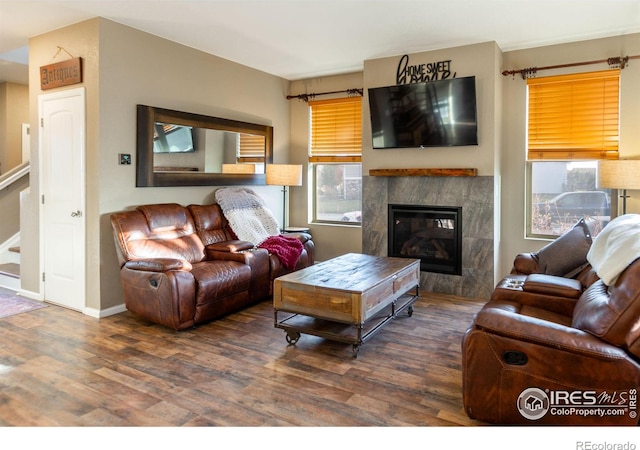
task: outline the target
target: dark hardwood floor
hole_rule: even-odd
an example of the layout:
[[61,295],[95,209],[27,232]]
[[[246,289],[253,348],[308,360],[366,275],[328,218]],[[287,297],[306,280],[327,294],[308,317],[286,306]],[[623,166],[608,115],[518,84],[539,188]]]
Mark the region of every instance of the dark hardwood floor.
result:
[[357,358],[352,357],[351,346],[303,335],[295,346],[287,345],[284,331],[274,327],[272,304],[266,301],[224,318],[187,331],[178,332],[142,321],[127,312],[99,320],[55,306],[0,319],[0,425],[7,427],[111,426],[126,427],[234,426],[278,427],[421,426],[467,426],[484,424],[469,419],[463,411],[461,393],[461,339],[473,316],[486,301],[439,294],[422,293],[411,317],[402,314],[361,347]]

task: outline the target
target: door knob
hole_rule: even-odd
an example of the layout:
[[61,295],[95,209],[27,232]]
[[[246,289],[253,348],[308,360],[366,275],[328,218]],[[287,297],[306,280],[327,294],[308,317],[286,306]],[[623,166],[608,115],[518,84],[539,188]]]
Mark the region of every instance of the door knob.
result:
[[71,213],[71,217],[80,217],[82,216],[82,212],[79,210],[77,210]]

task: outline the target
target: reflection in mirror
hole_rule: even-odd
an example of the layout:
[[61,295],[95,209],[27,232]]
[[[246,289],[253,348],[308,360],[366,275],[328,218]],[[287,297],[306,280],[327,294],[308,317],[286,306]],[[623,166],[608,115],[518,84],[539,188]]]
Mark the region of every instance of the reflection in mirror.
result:
[[256,164],[226,164],[222,163],[222,173],[238,173],[251,174],[256,173]]
[[193,127],[183,126],[156,122],[153,143],[153,153],[160,153],[192,152],[195,151],[193,133]]
[[214,173],[232,173],[257,174],[264,173],[265,147],[266,141],[264,136],[209,129],[182,126],[157,122],[155,126],[156,130],[154,137],[154,172],[182,171]]
[[269,126],[255,124],[140,105],[138,105],[137,167],[137,186],[184,186],[207,185],[264,184],[265,164],[272,162],[272,144],[273,129]]

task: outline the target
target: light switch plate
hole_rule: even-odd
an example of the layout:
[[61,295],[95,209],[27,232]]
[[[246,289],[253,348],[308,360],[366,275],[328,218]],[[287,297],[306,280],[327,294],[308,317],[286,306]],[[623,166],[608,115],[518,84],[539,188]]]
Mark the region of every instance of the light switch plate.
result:
[[127,154],[121,153],[119,155],[119,164],[122,165],[130,165],[131,163],[131,154]]

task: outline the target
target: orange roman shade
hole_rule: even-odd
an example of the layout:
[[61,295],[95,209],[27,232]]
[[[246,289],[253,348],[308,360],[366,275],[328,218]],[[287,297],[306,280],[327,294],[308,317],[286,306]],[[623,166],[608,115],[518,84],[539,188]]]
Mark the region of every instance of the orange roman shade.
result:
[[528,131],[528,160],[573,160],[596,159],[618,159],[619,127],[619,86],[620,70],[602,71],[531,79],[527,79],[529,104]]
[[350,97],[348,98],[334,99],[309,102],[311,115],[310,124],[311,135],[310,140],[310,162],[360,162],[362,151],[362,97]]

